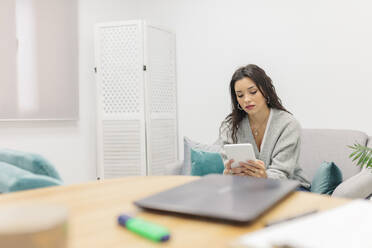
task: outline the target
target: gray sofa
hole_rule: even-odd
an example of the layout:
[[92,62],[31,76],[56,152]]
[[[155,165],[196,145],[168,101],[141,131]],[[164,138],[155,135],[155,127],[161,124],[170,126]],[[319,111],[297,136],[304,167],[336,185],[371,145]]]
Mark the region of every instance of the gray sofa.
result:
[[368,137],[368,135],[360,131],[327,129],[303,129],[302,136],[302,141],[300,159],[300,163],[306,176],[311,181],[319,165],[324,161],[333,161],[341,169],[343,176],[343,181],[335,190],[332,196],[352,198],[366,198],[372,194],[372,173],[371,169],[362,169],[348,157],[352,151],[348,146],[357,143],[371,147],[372,145],[372,137]]
[[[372,169],[361,169],[353,163],[349,156],[352,151],[348,146],[357,142],[362,145],[367,145],[372,148],[372,137],[368,137],[368,135],[359,131],[327,129],[303,129],[302,134],[302,141],[300,159],[300,163],[307,178],[311,181],[318,167],[323,161],[334,162],[341,170],[343,174],[343,182],[333,191],[333,196],[339,197],[356,198],[366,198],[372,194]],[[216,151],[215,147],[190,141],[186,145],[187,138],[185,138],[185,154],[190,156],[189,148],[199,148],[203,150]],[[188,174],[183,171],[184,165],[181,164],[169,169],[169,174]]]

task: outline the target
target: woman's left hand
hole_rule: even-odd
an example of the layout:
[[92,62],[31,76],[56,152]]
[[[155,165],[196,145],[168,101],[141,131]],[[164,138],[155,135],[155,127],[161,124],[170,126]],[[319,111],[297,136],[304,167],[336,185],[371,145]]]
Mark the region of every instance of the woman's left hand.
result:
[[260,160],[257,160],[255,161],[250,160],[246,162],[240,162],[239,165],[244,168],[245,168],[244,173],[246,175],[247,175],[259,178],[267,178],[266,169],[264,162]]

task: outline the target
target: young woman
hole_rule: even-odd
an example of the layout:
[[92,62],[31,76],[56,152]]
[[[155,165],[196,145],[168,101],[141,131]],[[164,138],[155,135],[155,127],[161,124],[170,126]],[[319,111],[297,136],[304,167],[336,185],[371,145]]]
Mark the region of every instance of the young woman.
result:
[[226,160],[226,155],[222,151],[225,167],[224,174],[250,176],[262,178],[287,179],[291,179],[300,181],[302,188],[305,189],[309,188],[310,184],[301,174],[302,171],[298,162],[300,151],[300,140],[301,128],[297,120],[283,106],[280,99],[277,95],[274,87],[270,78],[266,75],[265,71],[256,65],[251,64],[240,68],[233,74],[230,84],[230,89],[232,105],[232,111],[221,124],[219,141],[221,146],[226,144],[241,143],[252,143],[257,160],[240,162],[238,168],[231,168],[232,160]]

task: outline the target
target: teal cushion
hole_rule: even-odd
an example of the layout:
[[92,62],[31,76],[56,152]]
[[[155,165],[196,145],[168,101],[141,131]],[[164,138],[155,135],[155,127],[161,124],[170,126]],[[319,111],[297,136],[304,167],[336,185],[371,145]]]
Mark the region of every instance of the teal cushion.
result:
[[4,162],[0,162],[0,192],[5,193],[23,190],[30,189],[52,186],[61,185],[62,183],[61,181],[47,176],[41,175],[37,175],[10,164]]
[[191,147],[191,175],[196,176],[203,176],[209,174],[222,174],[224,169],[224,166],[223,161],[219,153],[209,152],[193,149]]
[[57,179],[62,180],[59,174],[52,164],[40,155],[36,154],[13,150],[7,149],[0,149],[0,161],[8,163],[18,167],[22,169],[33,173],[34,174],[43,175]]
[[323,162],[318,168],[312,181],[310,191],[314,193],[325,194],[331,195],[335,189],[343,180],[342,172],[341,171],[334,162]]

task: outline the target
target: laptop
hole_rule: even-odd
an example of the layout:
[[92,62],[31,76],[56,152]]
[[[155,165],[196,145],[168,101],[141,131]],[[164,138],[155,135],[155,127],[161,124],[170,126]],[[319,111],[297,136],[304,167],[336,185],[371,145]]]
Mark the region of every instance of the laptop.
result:
[[246,223],[253,221],[291,192],[299,186],[299,182],[290,180],[260,179],[261,178],[211,174],[196,180],[147,197],[134,202],[135,205],[144,209],[161,211],[210,218],[218,220]]

